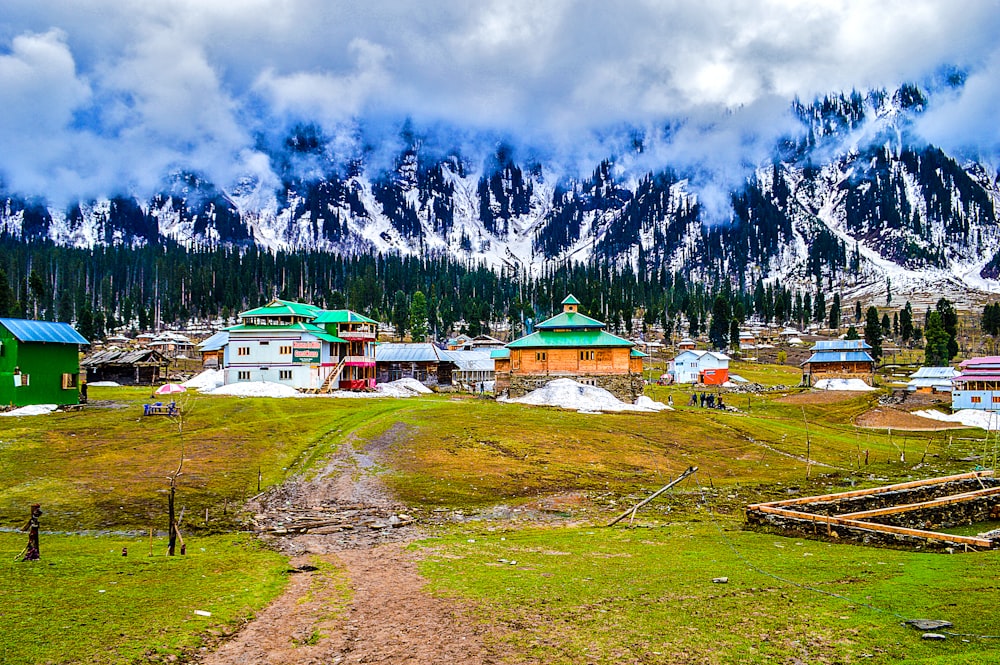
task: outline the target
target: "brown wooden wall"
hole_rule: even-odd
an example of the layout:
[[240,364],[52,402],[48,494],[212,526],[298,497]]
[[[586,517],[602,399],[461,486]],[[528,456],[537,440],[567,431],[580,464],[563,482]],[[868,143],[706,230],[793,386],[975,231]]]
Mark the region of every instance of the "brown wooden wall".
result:
[[[624,347],[612,348],[589,348],[569,347],[565,348],[531,349],[511,349],[511,373],[516,374],[617,374],[642,373],[641,358],[633,359],[638,361],[638,370],[633,369],[629,349]],[[581,360],[581,353],[593,353],[593,358],[586,357]],[[545,354],[543,359],[539,354]]]

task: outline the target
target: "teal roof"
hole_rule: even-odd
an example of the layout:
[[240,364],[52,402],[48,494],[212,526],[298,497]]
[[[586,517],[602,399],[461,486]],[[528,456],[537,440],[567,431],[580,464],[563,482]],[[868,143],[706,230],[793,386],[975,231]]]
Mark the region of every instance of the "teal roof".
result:
[[568,304],[573,305],[581,305],[580,301],[575,298],[571,293],[563,300],[561,304],[566,305]]
[[634,347],[633,342],[602,330],[588,329],[581,329],[568,332],[558,332],[551,330],[541,330],[507,344],[507,348],[541,348],[564,347]]
[[501,359],[510,357],[510,350],[505,348],[503,349],[492,349],[490,352],[490,359]]
[[632,357],[648,357],[648,354],[645,353],[635,348],[633,348],[630,353],[631,358]]
[[226,329],[229,333],[236,332],[279,332],[283,331],[292,332],[302,332],[310,334],[320,339],[333,343],[347,343],[346,341],[338,337],[328,334],[325,329],[317,325],[310,323],[298,322],[298,323],[279,325],[255,325],[239,324]]
[[345,309],[339,310],[321,310],[313,322],[319,324],[336,323],[366,323],[377,324],[378,322],[355,312]]
[[534,327],[538,330],[542,330],[559,328],[578,329],[601,329],[605,328],[605,324],[578,312],[563,312],[540,323]]
[[308,318],[315,318],[324,311],[320,308],[312,305],[288,301],[278,299],[274,299],[265,306],[246,311],[239,314],[240,318],[278,316],[298,316]]

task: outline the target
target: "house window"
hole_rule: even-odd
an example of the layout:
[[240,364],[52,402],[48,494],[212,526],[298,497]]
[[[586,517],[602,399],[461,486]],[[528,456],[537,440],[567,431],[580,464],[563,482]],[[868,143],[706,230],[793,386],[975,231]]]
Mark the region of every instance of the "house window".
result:
[[239,371],[238,374],[238,380],[241,381],[249,381],[250,379],[250,371]]
[[547,352],[536,352],[536,361],[546,361],[547,359]]
[[246,346],[237,347],[237,356],[250,356],[250,347]]
[[981,396],[972,396],[971,398],[971,402],[975,404],[981,403],[983,401],[982,400]]
[[995,404],[1000,403],[1000,396],[995,395],[993,396],[992,397],[992,402]]
[[594,360],[594,356],[595,352],[592,350],[588,351],[580,351],[580,360]]
[[72,389],[77,387],[78,374],[66,373],[62,373],[62,389]]
[[292,380],[292,370],[279,370],[279,380]]
[[23,386],[21,387],[29,386],[29,374],[23,373],[21,374],[15,374],[14,377],[15,382],[15,386]]
[[292,355],[292,345],[284,345],[279,347],[279,354],[284,355]]

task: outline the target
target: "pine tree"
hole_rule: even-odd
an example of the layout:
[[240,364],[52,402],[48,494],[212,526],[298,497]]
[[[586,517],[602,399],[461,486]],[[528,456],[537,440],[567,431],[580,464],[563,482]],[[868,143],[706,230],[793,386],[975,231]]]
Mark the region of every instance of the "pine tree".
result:
[[828,327],[831,329],[836,330],[840,328],[841,318],[841,299],[839,293],[835,293],[830,307],[828,323]]
[[723,350],[729,346],[731,310],[729,302],[722,294],[716,296],[713,306],[712,318],[710,326],[709,335],[710,340],[716,349]]
[[900,312],[899,323],[899,334],[903,343],[909,343],[914,337],[913,313],[911,304],[908,300]]
[[950,301],[945,298],[940,298],[936,305],[936,310],[941,316],[942,324],[948,336],[947,358],[948,362],[958,354],[957,333],[957,327],[958,319],[956,310]]
[[0,317],[7,317],[13,315],[14,305],[14,295],[9,283],[7,272],[3,267],[0,267]]
[[411,332],[412,338],[414,342],[421,342],[425,341],[428,331],[428,304],[425,295],[420,291],[416,291],[412,297],[409,310],[409,325]]
[[882,330],[878,315],[878,309],[874,306],[870,306],[866,313],[866,320],[864,330],[864,339],[867,344],[871,346],[870,355],[877,361],[882,357]]
[[408,327],[409,317],[409,310],[405,292],[398,289],[395,293],[391,313],[391,320],[399,340],[403,340],[405,334]]
[[862,319],[863,311],[860,301],[857,301],[855,305],[855,322],[859,324]]
[[948,351],[949,336],[943,325],[941,314],[936,311],[931,311],[924,335],[926,340],[924,366],[931,367],[938,367],[948,365]]

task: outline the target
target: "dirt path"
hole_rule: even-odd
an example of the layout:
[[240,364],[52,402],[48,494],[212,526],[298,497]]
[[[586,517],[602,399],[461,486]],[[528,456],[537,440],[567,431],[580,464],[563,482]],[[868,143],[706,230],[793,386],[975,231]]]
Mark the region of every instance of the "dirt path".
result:
[[[214,652],[204,653],[195,660],[203,665],[287,664],[292,665],[367,663],[477,665],[497,662],[483,652],[482,629],[474,624],[463,604],[435,597],[424,591],[425,581],[417,572],[417,556],[405,550],[405,543],[420,535],[416,522],[410,522],[404,507],[395,502],[377,476],[376,461],[380,453],[406,433],[399,424],[359,452],[349,442],[315,479],[291,481],[257,499],[251,507],[256,513],[255,520],[273,545],[290,556],[294,574],[284,594]],[[304,514],[312,524],[326,522],[334,526],[318,527],[323,533],[294,533]]]

